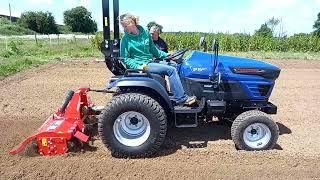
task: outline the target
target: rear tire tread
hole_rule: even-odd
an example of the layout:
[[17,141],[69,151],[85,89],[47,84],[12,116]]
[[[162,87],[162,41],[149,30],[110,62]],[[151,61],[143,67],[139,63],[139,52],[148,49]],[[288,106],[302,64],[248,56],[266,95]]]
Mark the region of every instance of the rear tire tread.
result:
[[[142,94],[136,93],[124,93],[126,94],[121,94],[114,96],[112,100],[108,103],[105,109],[101,114],[99,121],[99,125],[98,130],[102,141],[106,147],[110,150],[112,155],[119,158],[139,158],[148,157],[152,155],[157,151],[164,141],[166,134],[167,128],[166,113],[157,101],[148,96]],[[135,103],[143,107],[149,107],[152,111],[152,112],[157,118],[159,122],[160,127],[158,136],[153,144],[151,148],[146,151],[139,154],[131,154],[120,148],[110,146],[110,141],[109,143],[110,138],[104,136],[104,129],[102,124],[107,124],[108,116],[117,108],[124,112],[124,105],[130,103]]]

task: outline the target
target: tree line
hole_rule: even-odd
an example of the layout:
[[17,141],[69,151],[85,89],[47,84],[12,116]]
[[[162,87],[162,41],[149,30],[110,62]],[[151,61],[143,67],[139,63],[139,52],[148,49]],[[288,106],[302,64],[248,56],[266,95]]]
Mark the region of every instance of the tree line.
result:
[[311,34],[300,33],[289,37],[284,37],[280,38],[276,37],[265,37],[256,33],[252,35],[246,34],[237,33],[233,34],[213,33],[184,32],[165,32],[160,35],[167,42],[169,50],[178,50],[183,48],[187,48],[191,50],[200,50],[199,43],[200,37],[205,37],[206,41],[208,45],[208,50],[211,50],[211,45],[214,39],[218,39],[220,45],[219,47],[221,51],[232,52],[264,51],[289,52],[320,52],[320,38],[313,33]]
[[[183,48],[195,49],[199,49],[198,44],[199,39],[203,36],[206,37],[207,41],[210,42],[217,38],[220,42],[220,47],[222,51],[239,51],[243,52],[250,51],[259,51],[296,52],[320,52],[320,13],[318,13],[317,18],[313,26],[315,30],[310,33],[299,33],[288,37],[282,25],[282,20],[274,17],[270,18],[257,29],[252,35],[244,33],[236,33],[232,34],[220,33],[212,33],[190,32],[169,32],[162,33],[161,37],[166,41],[170,50],[175,50]],[[148,30],[152,26],[158,26],[161,31],[163,27],[155,22],[150,22],[147,26]]]
[[92,18],[91,13],[86,8],[82,6],[78,6],[69,10],[64,11],[63,15],[64,17],[64,26],[57,25],[54,17],[51,12],[33,11],[29,11],[22,13],[20,18],[17,23],[23,27],[33,30],[38,33],[45,34],[57,34],[65,32],[74,32],[89,33],[93,33],[97,31],[97,24]]

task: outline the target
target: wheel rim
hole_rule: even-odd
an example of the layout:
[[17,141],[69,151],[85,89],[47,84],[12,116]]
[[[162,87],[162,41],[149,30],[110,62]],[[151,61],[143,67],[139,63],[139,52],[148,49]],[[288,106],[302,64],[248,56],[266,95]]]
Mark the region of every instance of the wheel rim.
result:
[[118,116],[114,123],[113,128],[113,132],[117,140],[122,144],[127,146],[134,147],[138,146],[144,143],[148,138],[150,134],[150,124],[147,118],[142,114],[138,112],[133,111],[129,111],[129,112],[122,113],[122,114]]
[[250,125],[249,125],[245,130],[243,134],[243,138],[246,145],[252,148],[256,149],[260,149],[266,146],[269,142],[271,138],[271,132],[269,128],[269,127],[264,124],[260,123],[255,123]]

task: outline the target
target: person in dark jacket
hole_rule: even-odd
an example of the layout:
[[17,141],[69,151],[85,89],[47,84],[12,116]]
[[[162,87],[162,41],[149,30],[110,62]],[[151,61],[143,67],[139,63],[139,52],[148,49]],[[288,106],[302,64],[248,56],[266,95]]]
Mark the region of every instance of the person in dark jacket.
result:
[[153,26],[151,27],[149,32],[152,38],[153,42],[159,50],[163,51],[167,53],[168,53],[168,48],[166,42],[159,36],[160,32],[160,30],[158,26]]

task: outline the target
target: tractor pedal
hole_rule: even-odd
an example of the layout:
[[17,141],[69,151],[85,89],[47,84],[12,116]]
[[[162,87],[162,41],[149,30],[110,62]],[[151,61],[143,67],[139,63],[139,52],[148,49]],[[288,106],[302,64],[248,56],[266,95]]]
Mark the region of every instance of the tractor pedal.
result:
[[175,114],[180,113],[197,113],[201,112],[205,105],[205,98],[202,98],[199,104],[197,105],[199,106],[175,106],[174,108],[174,112]]

